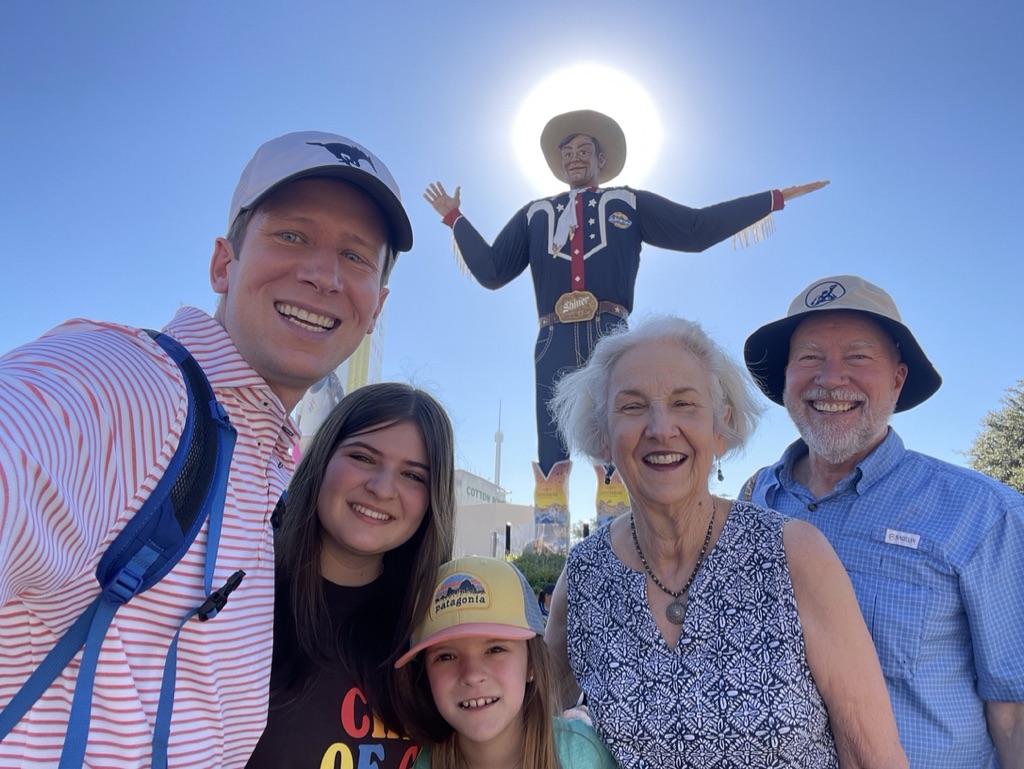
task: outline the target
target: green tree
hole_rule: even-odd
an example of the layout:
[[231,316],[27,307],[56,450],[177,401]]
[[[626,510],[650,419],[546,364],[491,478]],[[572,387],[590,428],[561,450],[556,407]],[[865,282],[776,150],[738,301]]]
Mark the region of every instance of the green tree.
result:
[[564,554],[546,554],[524,553],[509,559],[522,572],[533,589],[535,594],[538,594],[544,585],[550,583],[555,583],[562,570],[566,558]]
[[1001,400],[1003,408],[990,412],[982,421],[982,428],[968,453],[970,466],[1024,493],[1024,378],[1009,388]]

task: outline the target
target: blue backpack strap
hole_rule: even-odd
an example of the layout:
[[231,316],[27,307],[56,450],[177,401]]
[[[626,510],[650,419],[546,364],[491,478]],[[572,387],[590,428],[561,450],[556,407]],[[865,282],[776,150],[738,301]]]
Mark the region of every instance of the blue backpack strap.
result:
[[[163,673],[152,747],[152,769],[167,769],[167,753],[175,686],[177,645],[181,630],[189,619],[197,615],[200,621],[206,621],[216,616],[224,607],[230,594],[238,587],[245,575],[243,570],[235,571],[220,589],[212,591],[212,583],[223,518],[223,513],[230,462],[236,435],[224,412],[223,419],[228,429],[218,432],[221,444],[217,454],[217,461],[212,485],[202,509],[209,512],[208,542],[204,574],[204,591],[208,596],[202,604],[187,612],[180,622],[169,647]],[[211,396],[210,405],[223,413],[223,407]]]
[[208,596],[203,603],[187,612],[181,620],[169,646],[165,663],[152,746],[152,768],[167,769],[167,753],[175,686],[177,645],[181,630],[192,617],[197,615],[200,621],[212,620],[226,604],[229,594],[238,587],[245,575],[244,571],[238,570],[231,575],[223,587],[214,592],[212,585],[221,530],[231,458],[237,434],[230,424],[226,411],[217,400],[202,370],[186,351],[187,359],[181,363],[183,371],[189,376],[189,367],[194,368],[194,390],[203,394],[200,402],[208,404],[209,412],[208,426],[216,425],[217,444],[214,464],[207,456],[202,462],[206,468],[213,467],[212,478],[204,485],[195,485],[194,490],[202,490],[206,495],[199,510],[199,528],[208,516],[209,523],[204,574],[204,593]]
[[0,714],[0,742],[4,739],[74,657],[83,646],[100,604],[98,596],[83,612],[31,675]]
[[[210,598],[186,614],[179,627],[198,612],[204,620],[216,615],[245,572],[236,572],[222,590],[211,591],[229,468],[236,435],[224,409],[217,401],[201,368],[183,346],[169,337],[150,330],[150,334],[183,371],[188,400],[186,424],[175,453],[153,492],[103,555],[96,569],[102,592],[81,615],[0,714],[0,741],[9,733],[84,645],[60,767],[67,769],[82,766],[88,736],[93,684],[99,651],[116,609],[164,577],[188,550],[206,519],[211,518],[204,574],[204,590]],[[166,766],[166,734],[169,730],[178,632],[169,648],[154,739],[154,766]]]

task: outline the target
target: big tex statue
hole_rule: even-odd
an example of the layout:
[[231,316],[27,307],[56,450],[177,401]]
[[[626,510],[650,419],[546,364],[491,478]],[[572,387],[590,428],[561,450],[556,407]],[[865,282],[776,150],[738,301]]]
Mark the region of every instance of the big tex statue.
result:
[[[456,246],[470,272],[485,288],[498,289],[531,267],[540,326],[535,348],[538,461],[535,466],[535,520],[548,545],[565,550],[568,532],[567,485],[571,464],[547,410],[553,383],[562,371],[584,366],[598,338],[615,325],[624,322],[632,310],[642,244],[679,251],[699,252],[748,228],[764,227],[764,220],[788,200],[823,187],[827,181],[768,191],[694,210],[652,193],[627,187],[600,187],[620,174],[626,160],[626,140],[619,123],[599,112],[581,109],[556,116],[543,128],[540,145],[552,173],[570,188],[564,193],[528,203],[513,216],[491,246],[460,211],[460,186],[450,196],[440,182],[431,183],[423,195],[452,229]],[[598,466],[598,526],[628,509],[629,501],[618,475],[611,466]]]

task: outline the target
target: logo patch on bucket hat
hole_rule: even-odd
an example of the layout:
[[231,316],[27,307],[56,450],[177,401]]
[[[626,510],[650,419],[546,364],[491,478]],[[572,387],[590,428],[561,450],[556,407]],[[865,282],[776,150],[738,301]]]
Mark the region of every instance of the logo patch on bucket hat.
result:
[[847,293],[845,287],[839,281],[829,280],[817,284],[809,289],[805,295],[804,302],[805,306],[809,308],[816,308],[842,298]]

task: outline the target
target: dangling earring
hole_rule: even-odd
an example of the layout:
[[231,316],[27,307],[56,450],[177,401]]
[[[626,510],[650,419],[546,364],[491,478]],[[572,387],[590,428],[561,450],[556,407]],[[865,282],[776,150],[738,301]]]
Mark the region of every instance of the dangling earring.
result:
[[609,486],[612,477],[615,471],[615,468],[613,464],[605,464],[605,471],[604,484]]
[[724,476],[721,465],[721,460],[719,457],[718,461],[717,476],[717,480],[720,482],[724,481]]

